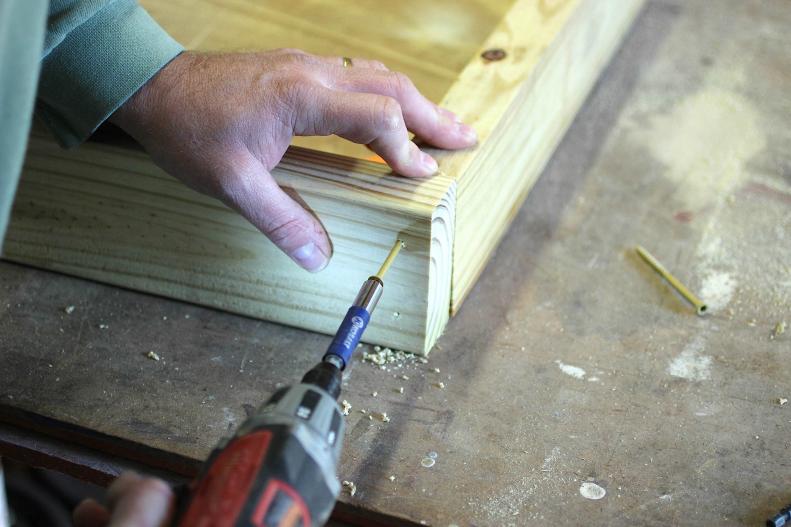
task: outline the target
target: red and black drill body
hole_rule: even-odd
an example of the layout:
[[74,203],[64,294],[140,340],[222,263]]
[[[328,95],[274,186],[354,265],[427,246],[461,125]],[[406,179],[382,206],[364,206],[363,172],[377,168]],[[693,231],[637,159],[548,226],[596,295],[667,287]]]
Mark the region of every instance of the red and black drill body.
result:
[[322,525],[327,521],[340,491],[336,470],[341,451],[345,424],[337,399],[341,390],[342,372],[350,360],[382,292],[383,285],[379,277],[371,277],[365,282],[352,306],[348,311],[322,361],[306,373],[299,384],[276,391],[258,411],[244,422],[232,437],[221,442],[211,454],[198,477],[189,487],[189,494],[175,524],[179,527],[314,527]]

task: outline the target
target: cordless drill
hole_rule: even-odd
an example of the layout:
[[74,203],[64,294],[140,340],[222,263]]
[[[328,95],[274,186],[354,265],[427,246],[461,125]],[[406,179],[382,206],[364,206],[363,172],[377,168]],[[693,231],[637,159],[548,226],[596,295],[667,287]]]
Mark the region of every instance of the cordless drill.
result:
[[221,442],[211,454],[198,477],[189,487],[190,494],[175,524],[180,527],[306,527],[323,525],[329,517],[340,490],[336,470],[341,451],[345,424],[337,399],[341,390],[342,372],[348,364],[383,290],[382,278],[403,245],[398,239],[378,273],[366,280],[338,329],[321,362],[306,373],[299,384],[277,390],[266,403],[240,426],[233,436]]

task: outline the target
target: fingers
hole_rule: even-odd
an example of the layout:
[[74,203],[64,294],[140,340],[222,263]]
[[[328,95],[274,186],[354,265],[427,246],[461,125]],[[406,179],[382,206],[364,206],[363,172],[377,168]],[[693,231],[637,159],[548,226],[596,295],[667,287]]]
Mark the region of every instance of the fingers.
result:
[[346,68],[342,70],[334,69],[336,80],[334,87],[342,90],[371,93],[388,96],[396,100],[400,105],[407,128],[427,142],[440,148],[457,149],[473,146],[477,141],[477,136],[474,130],[459,119],[450,111],[439,107],[423,96],[408,77],[401,73],[386,71],[374,71],[356,68]]
[[241,214],[264,234],[277,246],[301,267],[311,272],[317,272],[323,269],[329,262],[332,252],[330,241],[324,229],[317,219],[282,189],[278,185],[262,164],[247,151],[242,151],[229,154],[231,161],[228,170],[232,175],[224,185],[222,200]]
[[73,513],[73,521],[74,527],[106,527],[110,519],[110,515],[106,508],[92,499],[85,499],[75,509]]
[[112,511],[109,527],[119,527],[131,525],[138,527],[164,527],[169,525],[173,513],[174,497],[171,489],[164,481],[154,478],[145,478],[130,472],[121,475],[110,487],[108,491],[108,500],[109,506]]
[[390,97],[366,93],[354,93],[315,87],[304,94],[307,99],[301,106],[301,113],[296,121],[295,134],[300,135],[337,135],[357,143],[368,145],[391,166],[394,171],[407,177],[427,177],[433,175],[438,168],[435,160],[423,152],[410,140],[400,106],[396,100]]

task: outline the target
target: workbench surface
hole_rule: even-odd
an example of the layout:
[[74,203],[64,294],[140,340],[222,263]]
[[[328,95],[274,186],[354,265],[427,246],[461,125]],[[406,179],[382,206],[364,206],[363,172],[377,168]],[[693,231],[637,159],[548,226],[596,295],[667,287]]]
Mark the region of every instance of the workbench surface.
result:
[[[477,285],[426,364],[411,359],[379,367],[357,362],[347,376],[343,398],[352,404],[339,478],[356,482],[357,494],[341,496],[343,516],[374,515],[383,523],[424,522],[431,525],[628,524],[759,524],[791,500],[791,404],[780,404],[791,395],[791,330],[781,334],[782,322],[791,323],[791,11],[785,0],[651,1],[524,205]],[[0,272],[1,419],[16,425],[0,435],[0,454],[47,450],[45,440],[10,449],[15,429],[58,435],[57,444],[81,443],[77,450],[124,458],[188,476],[214,444],[282,383],[293,382],[322,355],[329,337],[2,262]],[[709,303],[711,314],[701,319],[632,253],[637,242],[645,246]],[[82,475],[112,474],[120,465],[96,463]],[[387,413],[391,421],[369,420],[360,410]],[[590,482],[607,491],[603,499],[591,500]],[[59,454],[50,448],[40,463],[53,465]],[[60,466],[79,473],[79,456]]]

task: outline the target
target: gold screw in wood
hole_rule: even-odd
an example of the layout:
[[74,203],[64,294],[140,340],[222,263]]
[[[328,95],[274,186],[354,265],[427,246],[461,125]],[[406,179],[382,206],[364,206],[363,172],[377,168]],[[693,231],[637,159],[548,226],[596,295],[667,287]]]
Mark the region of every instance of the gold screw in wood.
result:
[[707,306],[672,274],[652,255],[644,248],[638,245],[635,249],[638,255],[647,263],[663,278],[685,299],[696,309],[696,313],[701,316],[705,314],[707,310]]
[[482,52],[481,56],[484,60],[488,62],[499,61],[505,58],[507,54],[505,50],[500,48],[492,48]]
[[387,271],[402,248],[405,247],[405,243],[401,239],[397,239],[395,243],[391,249],[388,255],[375,276],[381,280],[384,276]]

